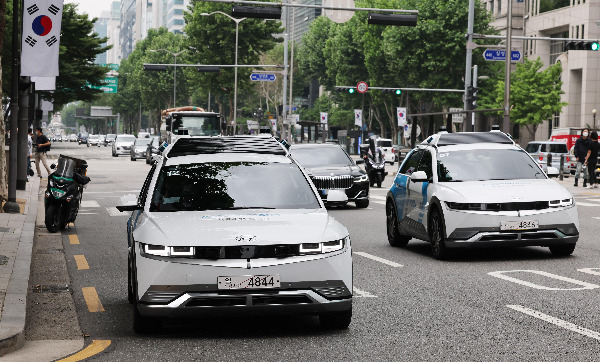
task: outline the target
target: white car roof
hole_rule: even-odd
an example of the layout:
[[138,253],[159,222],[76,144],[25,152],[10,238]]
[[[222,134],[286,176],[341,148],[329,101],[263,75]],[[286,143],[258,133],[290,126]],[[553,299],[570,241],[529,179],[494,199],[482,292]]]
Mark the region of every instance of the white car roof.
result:
[[465,150],[488,149],[506,149],[523,150],[519,146],[515,145],[500,144],[490,143],[474,143],[472,144],[462,144],[443,146],[438,147],[438,153],[445,152],[460,151]]
[[242,162],[257,163],[261,162],[268,163],[285,163],[289,164],[293,162],[286,156],[256,154],[247,153],[249,154],[231,153],[218,153],[214,154],[202,154],[181,156],[170,158],[168,158],[165,165],[168,166],[183,164],[227,162]]

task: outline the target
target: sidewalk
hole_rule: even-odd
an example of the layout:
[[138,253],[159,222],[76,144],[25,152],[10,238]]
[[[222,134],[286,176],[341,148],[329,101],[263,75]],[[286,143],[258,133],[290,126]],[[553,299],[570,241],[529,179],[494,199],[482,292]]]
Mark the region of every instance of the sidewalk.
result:
[[40,177],[32,177],[27,183],[26,190],[17,190],[17,200],[21,208],[21,214],[14,214],[0,213],[0,357],[22,347],[25,341],[24,333],[26,310],[26,300],[29,277],[38,204]]

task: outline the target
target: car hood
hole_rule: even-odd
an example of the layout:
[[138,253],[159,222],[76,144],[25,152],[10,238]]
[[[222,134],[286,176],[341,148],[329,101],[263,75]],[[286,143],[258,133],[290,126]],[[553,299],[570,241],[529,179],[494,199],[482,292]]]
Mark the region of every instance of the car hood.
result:
[[333,176],[348,175],[359,176],[365,172],[357,166],[347,165],[332,165],[328,166],[314,167],[309,167],[305,168],[307,172],[310,176]]
[[138,151],[144,151],[148,148],[147,147],[146,145],[139,145],[134,147],[136,148],[135,149]]
[[310,210],[295,210],[244,210],[188,212],[161,212],[143,213],[133,236],[136,241],[152,244],[172,246],[196,246],[200,245],[211,246],[294,244],[330,241],[342,238],[348,235],[348,231],[327,213],[326,209]]
[[133,144],[133,142],[115,142],[113,143],[117,146],[132,146]]
[[440,186],[438,198],[444,201],[455,202],[498,203],[516,202],[547,201],[570,198],[572,197],[571,193],[555,181],[548,179],[532,180],[500,180],[438,183]]

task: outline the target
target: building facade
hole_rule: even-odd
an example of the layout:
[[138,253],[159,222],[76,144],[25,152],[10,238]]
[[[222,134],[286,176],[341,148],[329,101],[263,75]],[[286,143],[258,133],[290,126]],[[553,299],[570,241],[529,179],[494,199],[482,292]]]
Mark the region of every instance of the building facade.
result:
[[[513,40],[514,49],[521,50],[524,55],[530,59],[540,58],[546,66],[560,63],[563,70],[561,77],[563,94],[561,100],[568,103],[559,114],[555,114],[550,120],[539,126],[535,138],[539,140],[548,138],[554,128],[577,127],[598,127],[598,122],[594,125],[593,110],[600,106],[600,51],[567,50],[566,45],[567,41],[534,40],[540,37],[582,39],[591,39],[596,40],[600,38],[600,0],[513,0],[513,13],[512,30],[513,36],[526,35],[530,40]],[[505,36],[507,27],[507,14],[508,0],[481,0],[496,19],[493,24]],[[527,137],[527,132],[523,132],[523,137]],[[521,143],[527,140],[522,139]]]

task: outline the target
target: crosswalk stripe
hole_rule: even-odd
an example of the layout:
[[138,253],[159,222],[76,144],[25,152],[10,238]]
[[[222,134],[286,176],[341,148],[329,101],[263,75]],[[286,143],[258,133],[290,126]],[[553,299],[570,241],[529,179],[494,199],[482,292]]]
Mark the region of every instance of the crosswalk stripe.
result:
[[386,205],[386,202],[384,201],[371,201],[374,203],[382,205]]
[[386,198],[385,196],[371,195],[370,194],[370,198],[373,199],[380,200],[384,200],[385,202]]
[[93,208],[100,207],[100,206],[97,201],[91,200],[83,200],[82,202],[81,200],[81,205],[79,205],[83,208]]
[[377,298],[378,297],[365,291],[363,291],[355,287],[353,287],[353,290],[356,295],[354,296],[356,297],[375,298]]
[[120,216],[127,216],[127,217],[131,214],[129,213],[123,212],[123,213],[119,211],[116,207],[106,207],[107,212],[108,212],[111,217]]
[[576,202],[577,206],[581,206],[596,207],[600,206],[600,203],[596,204],[597,203],[590,203]]

